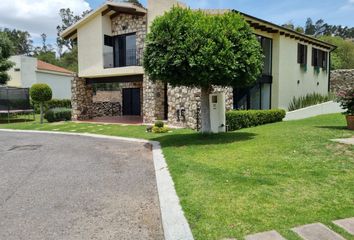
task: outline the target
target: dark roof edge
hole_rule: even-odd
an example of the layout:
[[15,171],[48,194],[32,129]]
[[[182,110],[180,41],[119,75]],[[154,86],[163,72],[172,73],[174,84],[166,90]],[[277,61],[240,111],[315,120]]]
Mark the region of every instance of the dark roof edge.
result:
[[333,51],[336,48],[338,47],[334,45],[318,39],[314,37],[306,35],[290,29],[284,27],[270,22],[253,16],[247,14],[234,9],[231,11],[234,12],[246,17],[251,18],[257,21],[262,22],[266,24],[270,25],[283,31],[289,32],[296,35],[301,36],[301,37],[310,39],[313,41],[315,41],[327,46],[331,47]]

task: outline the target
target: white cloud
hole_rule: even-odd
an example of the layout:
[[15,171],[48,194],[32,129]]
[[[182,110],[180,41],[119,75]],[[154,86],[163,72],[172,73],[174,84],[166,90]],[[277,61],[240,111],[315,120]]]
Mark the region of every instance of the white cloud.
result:
[[42,33],[46,33],[48,37],[48,40],[54,40],[56,37],[56,28],[60,23],[60,17],[58,13],[61,8],[69,8],[76,14],[80,14],[84,11],[90,9],[89,3],[84,0],[0,0],[0,27],[5,27],[14,28],[27,31],[31,34],[34,39],[39,38]]
[[339,10],[345,10],[343,11],[350,10],[354,10],[354,0],[348,0],[346,4],[342,6]]

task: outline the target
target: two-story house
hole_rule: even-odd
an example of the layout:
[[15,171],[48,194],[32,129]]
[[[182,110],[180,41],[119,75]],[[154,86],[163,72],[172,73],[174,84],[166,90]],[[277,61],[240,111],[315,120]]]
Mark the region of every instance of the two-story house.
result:
[[[200,90],[183,87],[173,88],[163,83],[152,83],[144,72],[142,65],[145,37],[154,18],[163,14],[173,6],[181,4],[174,0],[148,0],[147,9],[132,4],[112,1],[107,2],[61,34],[63,38],[77,39],[78,47],[79,72],[72,84],[73,118],[78,120],[89,119],[114,113],[121,116],[140,116],[144,122],[150,123],[158,119],[164,119],[173,125],[196,128],[199,121]],[[327,94],[329,90],[330,58],[330,52],[336,47],[312,37],[290,30],[269,22],[232,10],[216,10],[203,10],[209,14],[223,14],[227,11],[232,11],[243,16],[253,29],[262,47],[265,56],[263,74],[255,85],[245,89],[215,88],[226,92],[226,106],[228,110],[235,109],[269,109],[278,108],[287,109],[293,97],[298,97],[314,92],[322,94]],[[109,99],[100,100],[101,93],[109,90],[113,87],[115,96],[113,100],[115,104],[111,104]],[[105,89],[104,85],[111,86]]]

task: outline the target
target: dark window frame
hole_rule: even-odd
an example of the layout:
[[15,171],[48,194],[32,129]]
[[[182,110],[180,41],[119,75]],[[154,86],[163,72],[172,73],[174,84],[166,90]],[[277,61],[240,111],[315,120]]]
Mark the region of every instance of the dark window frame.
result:
[[322,50],[317,48],[312,48],[312,66],[319,68],[323,68],[323,69],[327,70],[328,66],[328,52]]
[[263,45],[264,41],[263,41],[264,39],[269,40],[270,40],[271,43],[270,48],[270,55],[271,53],[270,60],[270,74],[268,75],[263,73],[265,69],[262,69],[262,75],[265,76],[272,76],[273,70],[273,45],[274,43],[272,38],[267,37],[257,34],[255,34],[260,44],[262,49],[262,54],[263,52]]
[[[135,32],[124,34],[113,36],[104,35],[104,45],[106,46],[113,47],[113,64],[114,68],[120,67],[133,66],[137,66],[137,54],[136,35],[136,32]],[[127,64],[127,57],[126,40],[128,36],[135,36],[135,59],[134,64]],[[119,54],[117,57],[117,53]]]
[[297,62],[302,65],[307,65],[307,60],[308,56],[307,58],[308,52],[308,46],[304,44],[298,43],[298,51]]

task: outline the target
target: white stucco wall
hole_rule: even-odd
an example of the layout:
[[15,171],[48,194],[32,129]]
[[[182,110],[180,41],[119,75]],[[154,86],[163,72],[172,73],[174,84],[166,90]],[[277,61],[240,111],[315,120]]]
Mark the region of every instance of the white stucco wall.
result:
[[8,73],[10,77],[10,79],[7,83],[8,86],[16,87],[20,87],[21,85],[21,71],[15,71],[15,69],[20,69],[21,65],[21,57],[19,56],[12,56],[9,60],[13,62],[15,64],[14,67],[9,70]]
[[[285,36],[279,36],[279,57],[277,58],[279,74],[278,74],[275,70],[274,75],[278,80],[279,89],[272,93],[279,96],[274,96],[278,101],[276,108],[288,109],[290,103],[294,97],[298,98],[309,93],[318,93],[324,95],[328,94],[328,77],[329,71],[321,68],[319,73],[316,73],[314,68],[311,63],[312,61],[312,50],[313,46],[310,44],[301,43],[308,46],[307,59],[307,70],[304,70],[297,62],[297,50],[299,41]],[[326,51],[327,50],[317,47],[316,48]],[[329,69],[328,65],[327,69]]]
[[[37,59],[32,57],[22,56],[13,56],[9,59],[14,62],[15,66],[10,70],[8,72],[11,78],[11,80],[6,84],[9,86],[15,87],[30,88],[33,84],[38,83],[45,83],[49,85],[52,89],[53,93],[53,98],[60,99],[71,99],[71,81],[73,78],[73,76],[69,74],[60,73],[38,70],[37,69]],[[15,68],[19,69],[21,71],[14,71]]]
[[51,87],[53,94],[53,98],[56,99],[71,99],[71,81],[73,78],[73,76],[70,76],[62,74],[56,74],[37,71],[36,73],[37,83],[43,83],[47,84]]
[[78,29],[77,33],[78,37],[78,43],[79,49],[78,47],[79,70],[79,76],[87,76],[94,75],[103,70],[103,37],[104,39],[102,28],[102,17],[100,13],[97,16]]
[[152,22],[155,18],[164,14],[165,12],[170,10],[173,6],[178,4],[181,5],[178,0],[149,0],[147,1],[148,15],[148,32]]
[[[9,59],[15,63],[15,66],[9,71],[8,72],[10,76],[11,80],[7,83],[8,86],[19,87],[29,88],[30,87],[35,83],[36,83],[36,76],[35,72],[37,65],[37,59],[32,57],[22,56],[13,56]],[[15,68],[19,69],[19,71],[14,71]]]

